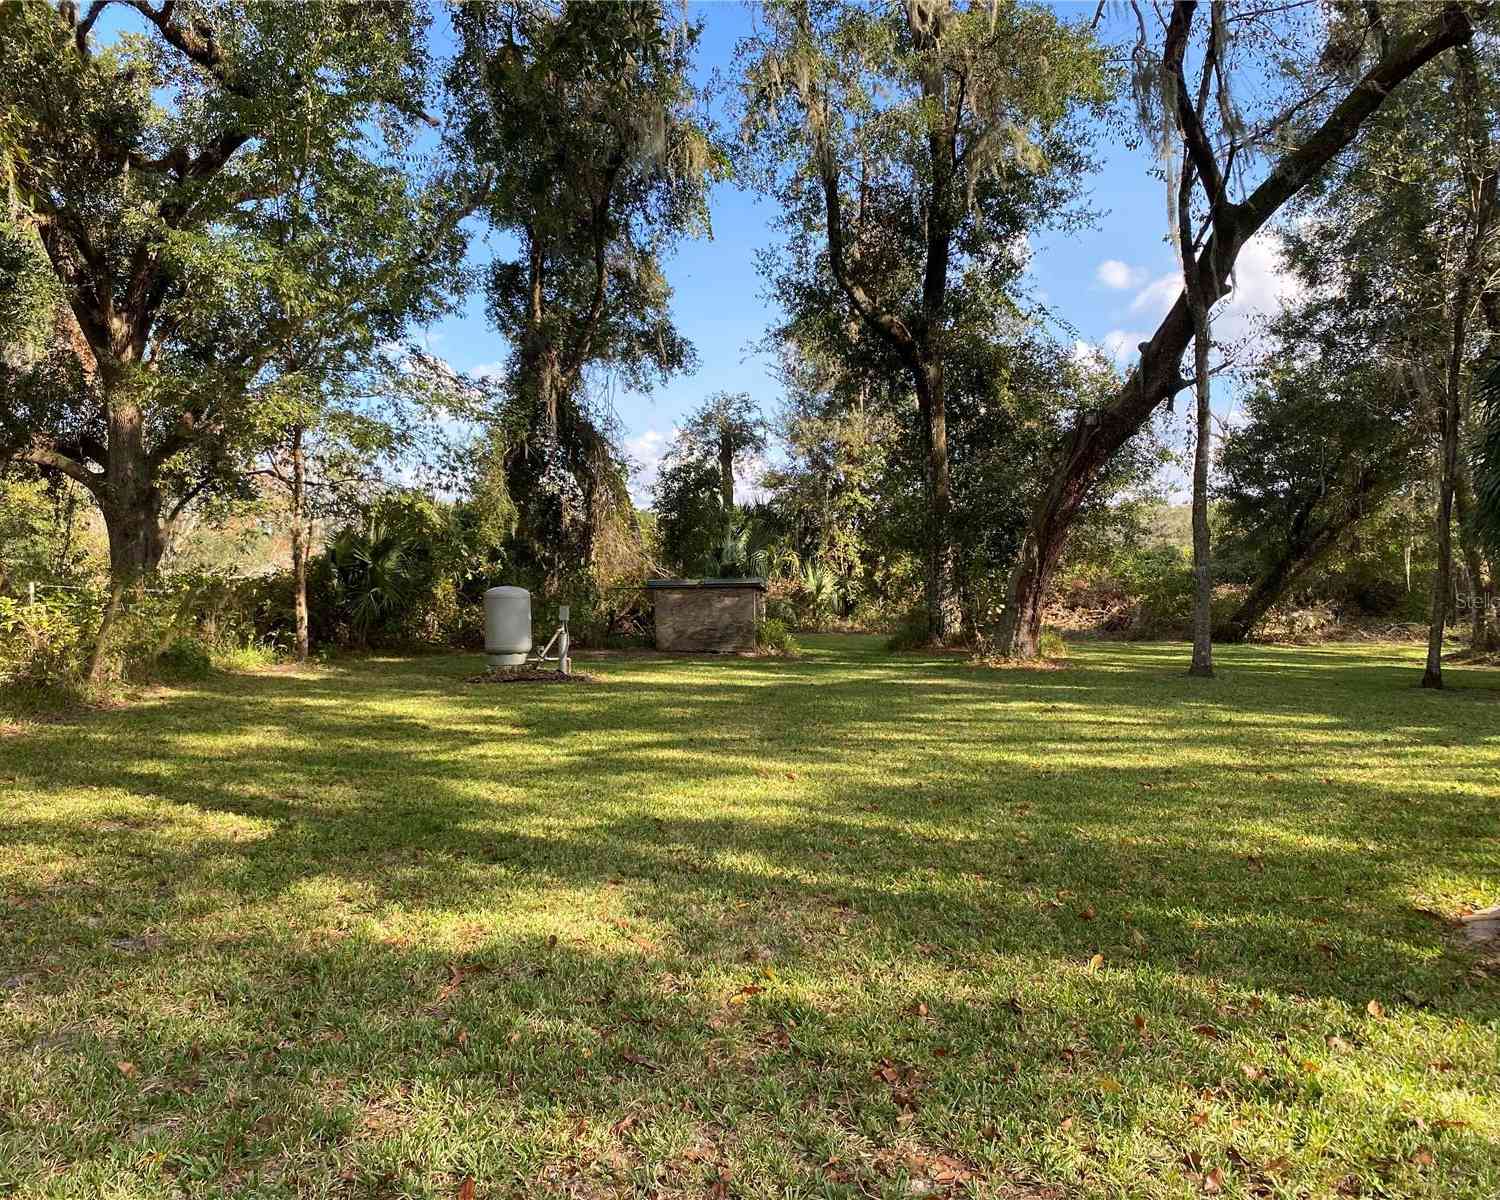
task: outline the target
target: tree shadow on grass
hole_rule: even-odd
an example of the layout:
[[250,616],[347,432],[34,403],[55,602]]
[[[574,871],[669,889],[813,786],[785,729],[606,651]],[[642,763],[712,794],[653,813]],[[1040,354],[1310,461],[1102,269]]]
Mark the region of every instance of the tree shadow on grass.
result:
[[[1491,733],[1382,696],[1373,717],[1343,675],[1318,667],[1259,692],[1255,654],[1233,668],[1242,679],[1223,722],[1177,682],[1123,669],[1128,654],[1046,675],[827,657],[807,664],[610,664],[598,689],[466,689],[460,659],[358,664],[326,678],[223,678],[131,711],[35,730],[9,744],[3,772],[30,801],[0,831],[11,909],[3,941],[33,1031],[78,1023],[73,1042],[49,1048],[19,1035],[47,1090],[69,1084],[115,1096],[139,1144],[167,1144],[218,1180],[283,1156],[321,1179],[351,1168],[371,1191],[465,1170],[530,1182],[565,1163],[626,1178],[702,1139],[721,1148],[672,1168],[693,1174],[721,1157],[774,1183],[813,1178],[839,1146],[882,1180],[871,1154],[903,1140],[955,1150],[980,1167],[1078,1181],[1114,1155],[1140,1165],[1153,1121],[1187,1122],[1194,1092],[1222,1086],[1248,1106],[1361,1108],[1358,1079],[1316,1079],[1290,1065],[1332,1036],[1356,1044],[1350,1021],[1376,995],[1432,1020],[1465,1019],[1479,1047],[1495,1047],[1496,996],[1444,950],[1442,927],[1412,907],[1413,877],[1494,881],[1486,810],[1497,794],[1492,760],[1449,756],[1419,777],[1398,768],[1440,738],[1482,748]],[[116,1119],[73,1111],[54,1154],[103,1156]],[[1111,1150],[1052,1135],[1073,1111],[1109,1134]],[[465,1134],[421,1140],[419,1169],[398,1148],[438,1114]],[[1475,1174],[1492,1162],[1455,1132],[1454,1169]],[[659,1141],[610,1131],[632,1111],[648,1112]],[[239,1144],[215,1166],[184,1147]],[[1455,1092],[1486,1087],[1484,1070],[1452,1082]],[[899,1095],[909,1067],[920,1081],[908,1110]],[[1385,686],[1391,669],[1361,669],[1362,685]],[[1130,1020],[1149,1011],[1154,1050]],[[887,1059],[899,1085],[871,1075]]]

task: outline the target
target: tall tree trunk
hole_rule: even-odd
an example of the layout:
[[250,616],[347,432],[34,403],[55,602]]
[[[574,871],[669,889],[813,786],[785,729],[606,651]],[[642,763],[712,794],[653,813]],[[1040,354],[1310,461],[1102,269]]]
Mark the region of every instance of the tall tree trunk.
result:
[[1450,338],[1440,419],[1441,445],[1439,491],[1436,519],[1437,558],[1432,585],[1428,649],[1421,686],[1442,689],[1442,651],[1447,614],[1453,601],[1452,566],[1452,528],[1455,494],[1460,482],[1459,448],[1464,407],[1464,365],[1470,310],[1474,302],[1481,257],[1495,211],[1497,180],[1491,158],[1488,122],[1479,93],[1478,66],[1471,48],[1464,44],[1455,55],[1457,68],[1456,89],[1461,105],[1460,152],[1465,168],[1468,238],[1455,283],[1450,324]]
[[1453,571],[1452,532],[1455,494],[1459,473],[1459,449],[1462,408],[1462,370],[1467,316],[1471,293],[1472,272],[1477,260],[1481,231],[1473,230],[1455,291],[1444,386],[1439,414],[1440,439],[1438,497],[1435,518],[1436,559],[1431,583],[1428,646],[1421,684],[1424,688],[1443,689],[1442,658],[1445,628],[1453,601]]
[[[1188,675],[1213,678],[1212,643],[1212,567],[1208,504],[1208,483],[1211,448],[1210,312],[1214,299],[1195,253],[1192,201],[1195,183],[1201,180],[1209,205],[1210,223],[1223,204],[1218,163],[1201,127],[1212,74],[1211,62],[1218,62],[1223,49],[1219,41],[1223,0],[1214,0],[1207,54],[1195,106],[1186,84],[1184,57],[1195,6],[1192,0],[1181,0],[1174,9],[1164,48],[1163,68],[1173,80],[1178,134],[1182,140],[1182,166],[1177,181],[1175,229],[1183,288],[1193,327],[1195,422],[1191,509],[1194,591],[1192,652]],[[1219,277],[1216,261],[1209,259],[1213,281]],[[1210,242],[1208,253],[1216,253],[1218,242]]]
[[1430,616],[1427,656],[1421,683],[1424,688],[1443,689],[1442,654],[1445,627],[1451,601],[1452,575],[1452,522],[1458,446],[1458,423],[1456,407],[1445,393],[1443,405],[1442,438],[1437,509],[1435,523],[1436,560],[1431,583]]
[[1493,559],[1482,555],[1483,564],[1485,569],[1485,578],[1480,597],[1486,616],[1486,636],[1482,649],[1486,652],[1493,652],[1500,647],[1500,632],[1496,626],[1496,565]]
[[733,475],[734,457],[734,448],[733,441],[727,433],[720,433],[718,452],[720,476],[721,498],[724,511],[727,515],[734,510],[734,479]]
[[1201,309],[1195,314],[1196,421],[1192,505],[1193,568],[1195,591],[1192,658],[1188,674],[1211,678],[1214,674],[1212,655],[1212,569],[1210,531],[1208,516],[1208,484],[1211,444],[1210,382],[1208,372],[1209,349],[1208,314]]
[[291,485],[291,543],[294,585],[294,619],[297,663],[305,663],[309,655],[309,613],[307,595],[307,574],[310,526],[307,517],[304,436],[303,426],[297,425],[292,430],[291,453],[292,476]]
[[86,671],[87,682],[96,685],[102,682],[109,659],[110,641],[131,591],[147,583],[156,573],[166,548],[166,528],[163,520],[162,500],[153,463],[145,448],[144,416],[136,404],[125,400],[109,405],[109,450],[104,482],[96,493],[107,534],[110,556],[110,575],[108,596]]
[[947,441],[945,383],[942,365],[939,361],[926,367],[918,377],[918,396],[927,455],[926,484],[928,507],[925,535],[924,596],[929,626],[929,640],[935,645],[941,645],[960,631],[962,621],[957,585],[957,556],[952,537],[952,497]]
[[[823,193],[830,268],[839,287],[862,322],[893,349],[911,377],[917,395],[925,448],[924,486],[927,503],[924,533],[924,595],[930,642],[939,645],[961,628],[957,583],[957,553],[952,541],[952,501],[948,457],[943,363],[945,355],[947,283],[958,197],[955,193],[958,167],[956,124],[936,37],[913,6],[908,11],[914,42],[923,56],[919,69],[923,98],[942,119],[931,120],[927,137],[931,182],[926,192],[925,239],[920,320],[899,316],[864,287],[849,271],[837,160],[819,134],[815,157]],[[810,115],[820,102],[804,96]]]

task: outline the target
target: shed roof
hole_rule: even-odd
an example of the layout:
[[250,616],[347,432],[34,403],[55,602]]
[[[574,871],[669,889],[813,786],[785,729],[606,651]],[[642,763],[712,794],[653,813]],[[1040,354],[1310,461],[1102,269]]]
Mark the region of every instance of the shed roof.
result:
[[728,588],[733,589],[751,589],[763,592],[767,590],[767,580],[761,577],[743,577],[739,578],[705,579],[667,579],[647,580],[645,586],[649,589]]

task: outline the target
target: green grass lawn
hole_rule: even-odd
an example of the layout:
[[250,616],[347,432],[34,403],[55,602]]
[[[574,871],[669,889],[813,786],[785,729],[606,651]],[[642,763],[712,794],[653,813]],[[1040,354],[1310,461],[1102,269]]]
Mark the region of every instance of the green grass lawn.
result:
[[1450,918],[1500,899],[1500,671],[1458,670],[1446,695],[1417,690],[1418,652],[1408,648],[1222,649],[1219,680],[1187,680],[1185,646],[1080,645],[1062,671],[976,670],[958,660],[884,656],[873,639],[813,638],[803,661],[616,659],[586,664],[597,686],[468,686],[476,657],[376,659],[305,672],[234,675],[143,695],[131,706],[0,734],[0,980],[0,1192],[29,1196],[834,1197],[1495,1196],[1500,1195],[1500,971],[1457,946]]

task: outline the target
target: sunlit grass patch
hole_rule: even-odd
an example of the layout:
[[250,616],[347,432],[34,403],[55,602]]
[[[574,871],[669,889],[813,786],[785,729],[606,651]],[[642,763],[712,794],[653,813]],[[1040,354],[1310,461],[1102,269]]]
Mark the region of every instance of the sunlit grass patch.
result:
[[23,1195],[451,1195],[472,1175],[478,1196],[1192,1196],[1492,1197],[1500,1192],[1500,995],[1484,961],[1457,945],[1446,919],[1500,894],[1500,732],[1477,697],[1500,687],[1500,672],[1456,669],[1451,696],[1414,689],[1416,661],[1401,648],[1226,649],[1218,680],[1186,680],[1184,647],[1079,645],[1057,672],[985,671],[956,658],[884,655],[870,639],[811,638],[800,661],[602,658],[600,688],[469,688],[473,658],[378,659],[312,672],[220,675],[124,708],[31,726],[0,741],[0,869],[8,902],[0,929],[0,1180]]

